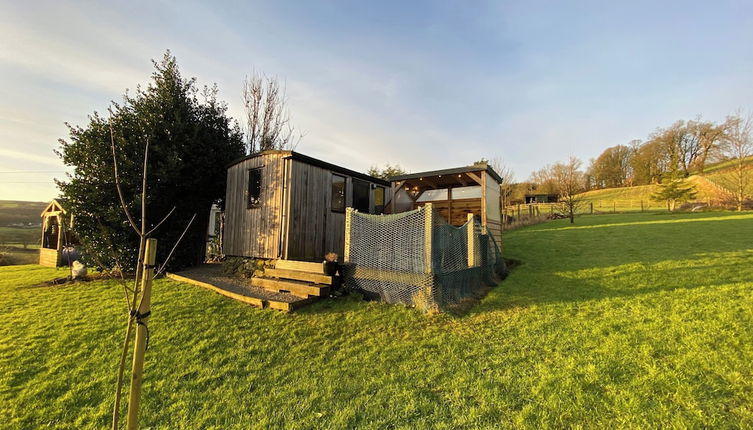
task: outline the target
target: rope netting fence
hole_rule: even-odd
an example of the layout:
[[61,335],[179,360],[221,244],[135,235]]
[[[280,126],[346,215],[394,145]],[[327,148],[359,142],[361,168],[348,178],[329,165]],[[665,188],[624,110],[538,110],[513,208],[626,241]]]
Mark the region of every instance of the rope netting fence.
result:
[[386,302],[442,309],[468,298],[475,297],[487,286],[494,286],[506,271],[499,247],[491,235],[483,234],[479,222],[470,216],[465,224],[459,227],[452,226],[443,218],[433,211],[430,203],[423,207],[409,212],[389,215],[368,215],[349,210],[346,216],[345,265],[345,281],[347,286],[360,291],[369,298],[382,300]]

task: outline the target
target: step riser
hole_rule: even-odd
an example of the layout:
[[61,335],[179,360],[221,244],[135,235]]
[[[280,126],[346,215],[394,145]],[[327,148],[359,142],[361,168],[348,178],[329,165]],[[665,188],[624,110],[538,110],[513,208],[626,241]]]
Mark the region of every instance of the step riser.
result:
[[251,278],[251,284],[271,291],[283,291],[300,297],[319,296],[326,296],[329,292],[329,288],[325,286],[321,286],[307,285],[280,280],[263,278]]
[[280,269],[292,270],[299,271],[308,272],[318,274],[323,274],[323,263],[315,263],[299,261],[287,260],[277,260],[275,264],[275,268]]
[[327,285],[332,285],[332,277],[320,274],[286,269],[265,269],[264,273],[264,277],[268,277],[284,279],[291,279]]

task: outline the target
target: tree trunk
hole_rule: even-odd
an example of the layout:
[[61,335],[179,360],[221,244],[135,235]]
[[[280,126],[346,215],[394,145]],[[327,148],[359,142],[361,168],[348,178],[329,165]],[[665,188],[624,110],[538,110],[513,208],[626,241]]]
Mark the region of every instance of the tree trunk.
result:
[[745,172],[742,164],[739,161],[739,165],[737,174],[738,178],[737,203],[737,211],[741,213],[744,199],[744,192],[745,194],[744,185],[744,176]]

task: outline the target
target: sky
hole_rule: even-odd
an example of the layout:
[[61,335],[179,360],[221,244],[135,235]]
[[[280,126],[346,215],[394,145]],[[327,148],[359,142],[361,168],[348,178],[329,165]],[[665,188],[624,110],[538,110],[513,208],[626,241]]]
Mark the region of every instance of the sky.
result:
[[363,172],[373,165],[398,164],[412,172],[463,166],[482,158],[499,158],[515,172],[515,179],[525,180],[532,171],[574,155],[586,162],[608,147],[646,137],[658,127],[699,116],[716,122],[739,109],[753,111],[753,2],[631,1],[620,2],[500,1],[289,1],[259,2],[127,1],[0,1],[0,200],[49,200],[58,194],[52,179],[65,177],[66,168],[53,152],[67,135],[66,123],[83,126],[92,112],[105,112],[111,100],[120,101],[125,90],[148,83],[154,59],[160,59],[167,48],[176,56],[183,75],[197,78],[199,85],[217,84],[233,118],[242,118],[241,90],[244,77],[255,70],[284,81],[293,122],[305,135],[297,151]]

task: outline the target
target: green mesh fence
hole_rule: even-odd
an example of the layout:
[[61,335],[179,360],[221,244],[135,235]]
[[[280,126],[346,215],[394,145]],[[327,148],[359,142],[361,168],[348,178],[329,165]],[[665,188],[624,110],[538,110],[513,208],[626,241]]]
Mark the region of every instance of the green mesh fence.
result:
[[390,215],[371,215],[348,211],[346,225],[346,260],[345,281],[347,286],[360,291],[369,298],[382,300],[386,302],[443,309],[470,297],[475,297],[484,286],[494,286],[506,271],[499,248],[490,235],[482,234],[480,224],[474,219],[459,227],[452,226],[428,206],[413,211]]

